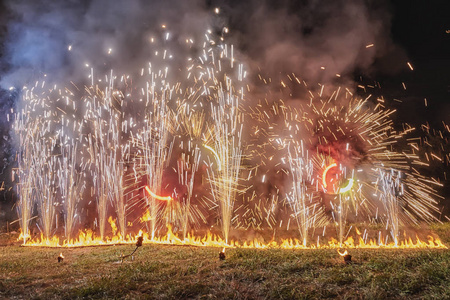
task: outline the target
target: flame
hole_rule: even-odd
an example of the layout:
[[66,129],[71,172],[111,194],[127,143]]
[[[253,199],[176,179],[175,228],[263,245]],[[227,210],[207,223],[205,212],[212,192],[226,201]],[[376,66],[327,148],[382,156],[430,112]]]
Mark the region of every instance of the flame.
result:
[[116,219],[113,220],[111,216],[108,219],[108,223],[110,224],[113,234],[113,236],[115,236],[117,231],[116,220]]
[[140,218],[140,222],[143,223],[147,221],[153,220],[152,219],[152,218],[150,214],[150,211],[147,209],[146,213],[141,217]]
[[25,241],[24,242],[25,245],[26,243],[26,242],[31,236],[29,232],[29,230],[27,233],[23,233],[20,229],[20,235],[19,233],[18,241],[21,240]]
[[171,201],[172,199],[172,197],[170,196],[159,196],[153,193],[148,186],[145,186],[145,189],[150,195],[151,196],[156,199],[164,201]]
[[62,255],[62,251],[59,256],[60,258],[64,258],[63,253]]
[[[148,233],[141,230],[136,235],[130,234],[124,237],[117,232],[111,237],[107,237],[103,240],[91,230],[80,231],[77,238],[69,240],[61,240],[56,235],[49,239],[44,237],[42,233],[40,237],[32,239],[28,238],[24,246],[54,247],[78,247],[107,245],[128,244],[135,244],[139,236],[143,236],[143,244],[188,245],[202,247],[214,247],[223,248],[222,253],[227,248],[252,248],[267,249],[271,248],[286,249],[337,249],[340,254],[339,249],[345,248],[348,249],[376,249],[380,248],[391,249],[435,248],[448,249],[439,239],[428,235],[428,241],[423,241],[416,236],[414,239],[410,237],[395,244],[395,242],[386,243],[384,239],[378,239],[364,240],[360,235],[356,240],[352,237],[348,237],[341,246],[338,240],[331,238],[327,243],[321,244],[319,242],[308,245],[304,245],[303,240],[290,238],[277,241],[266,242],[256,239],[242,242],[236,241],[227,242],[219,236],[209,232],[204,236],[195,236],[189,233],[184,239],[179,237],[172,231],[172,227],[168,224],[165,236],[151,238]],[[115,225],[115,222],[110,222],[111,226]],[[23,238],[22,234],[19,239]]]

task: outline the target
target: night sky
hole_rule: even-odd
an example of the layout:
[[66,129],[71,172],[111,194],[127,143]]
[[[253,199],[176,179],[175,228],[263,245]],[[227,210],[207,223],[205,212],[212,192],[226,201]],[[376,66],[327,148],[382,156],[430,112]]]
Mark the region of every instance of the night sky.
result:
[[404,72],[394,75],[393,79],[404,81],[408,84],[408,90],[405,94],[417,104],[423,104],[423,99],[428,98],[430,104],[427,109],[419,105],[414,109],[405,109],[404,115],[407,121],[417,121],[422,122],[427,121],[435,123],[441,121],[450,122],[450,23],[448,10],[444,9],[446,1],[433,1],[429,2],[419,1],[393,1],[393,8],[392,37],[406,52],[409,60],[414,66],[414,72]]
[[[392,50],[384,51],[383,55],[377,55],[368,67],[355,67],[350,73],[356,82],[378,81],[382,87],[381,93],[388,99],[399,99],[403,102],[394,105],[398,110],[395,119],[397,125],[406,122],[419,126],[427,122],[436,130],[443,130],[442,121],[450,125],[450,17],[445,0],[439,1],[403,0],[399,1],[354,1],[365,3],[369,9],[382,7],[382,13],[386,15],[383,34],[392,41]],[[14,165],[14,150],[10,142],[9,125],[6,121],[6,114],[14,104],[16,95],[6,90],[4,85],[0,91],[0,165],[0,185],[4,181],[4,188],[0,193],[0,226],[6,218],[10,221],[14,219],[15,213],[11,214],[11,204],[14,200],[10,176],[11,169]],[[9,73],[14,71],[14,65],[8,59],[8,34],[11,34],[9,25],[12,20],[20,17],[9,11],[5,1],[0,1],[0,82]],[[208,1],[201,6],[206,9],[223,5],[225,14],[230,13],[227,20],[232,32],[250,32],[254,29],[241,29],[242,23],[241,16],[251,13],[245,10],[259,7],[252,0],[248,6],[237,1],[227,1],[222,5],[222,1]],[[274,1],[267,4],[268,9],[272,8],[277,9],[285,5],[290,14],[303,17],[302,13],[305,4],[313,1]],[[299,28],[299,30],[314,32],[314,20],[310,28]],[[448,180],[447,185],[442,193],[449,198]],[[439,166],[439,172],[447,172],[448,166]],[[92,1],[78,1],[82,8]],[[415,70],[408,69],[407,62],[411,63]],[[243,53],[247,49],[245,45],[241,45]],[[333,1],[322,1],[324,6]],[[428,100],[428,107],[425,106],[424,98]],[[403,89],[402,82],[406,84],[407,90]],[[72,5],[76,5],[77,1],[69,1]],[[236,9],[242,11],[232,12]],[[29,0],[28,2],[40,2]]]

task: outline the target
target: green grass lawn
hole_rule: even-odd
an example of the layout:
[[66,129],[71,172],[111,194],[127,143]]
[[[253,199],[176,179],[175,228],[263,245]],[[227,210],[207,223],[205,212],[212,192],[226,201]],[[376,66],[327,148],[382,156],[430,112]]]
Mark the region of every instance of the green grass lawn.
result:
[[[392,298],[401,299],[450,299],[450,250],[436,249],[407,250],[361,249],[350,250],[353,263],[346,265],[335,250],[227,249],[224,261],[218,259],[220,249],[180,246],[144,245],[137,250],[133,260],[128,259],[121,263],[119,258],[122,253],[127,254],[135,250],[132,245],[65,249],[21,247],[17,245],[6,246],[4,242],[0,250],[0,298],[70,299],[81,298],[171,299],[175,298],[252,299],[313,299],[317,298],[374,299]],[[433,231],[440,232],[443,242],[449,245],[450,224],[435,225]],[[60,251],[66,257],[62,263],[56,262]]]

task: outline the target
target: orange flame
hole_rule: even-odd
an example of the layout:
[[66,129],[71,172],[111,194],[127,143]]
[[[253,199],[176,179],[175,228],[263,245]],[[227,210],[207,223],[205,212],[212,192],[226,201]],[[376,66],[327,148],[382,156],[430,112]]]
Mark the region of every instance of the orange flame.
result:
[[113,220],[111,216],[108,219],[108,223],[110,224],[113,234],[113,236],[115,236],[117,231],[117,227],[115,221],[116,223],[116,219]]
[[143,223],[147,221],[153,220],[152,219],[152,218],[150,214],[150,212],[148,209],[145,214],[141,217],[140,218],[140,222]]
[[360,248],[367,249],[372,249],[383,248],[387,249],[410,248],[435,248],[448,249],[439,239],[429,236],[427,241],[423,241],[416,237],[415,239],[409,238],[398,242],[397,245],[393,242],[387,243],[383,240],[364,240],[360,235],[356,240],[352,237],[347,238],[342,244],[332,237],[327,243],[321,244],[318,242],[314,244],[304,245],[303,240],[290,238],[277,241],[266,242],[256,239],[242,242],[232,241],[226,244],[225,240],[218,236],[209,232],[204,236],[195,236],[188,234],[184,239],[177,236],[172,230],[171,226],[167,225],[167,232],[164,236],[151,238],[149,234],[140,230],[137,235],[128,234],[124,237],[117,233],[111,237],[107,237],[103,240],[91,230],[80,231],[76,239],[61,241],[59,237],[55,236],[49,239],[46,238],[41,234],[40,238],[28,239],[25,246],[56,247],[77,247],[124,244],[135,244],[139,236],[143,236],[143,244],[158,244],[181,245],[187,245],[203,247],[217,247],[222,248],[223,253],[226,248],[252,248],[267,249],[271,248],[286,249],[336,249],[342,255],[338,250],[343,248],[350,249]]

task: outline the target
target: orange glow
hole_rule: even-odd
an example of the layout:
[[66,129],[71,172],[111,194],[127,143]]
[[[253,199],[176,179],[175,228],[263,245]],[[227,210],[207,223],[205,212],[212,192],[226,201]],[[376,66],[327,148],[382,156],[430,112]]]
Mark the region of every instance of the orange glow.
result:
[[156,199],[164,201],[171,201],[172,199],[172,197],[170,196],[159,196],[153,193],[148,186],[145,186],[145,189],[150,195],[151,196]]

